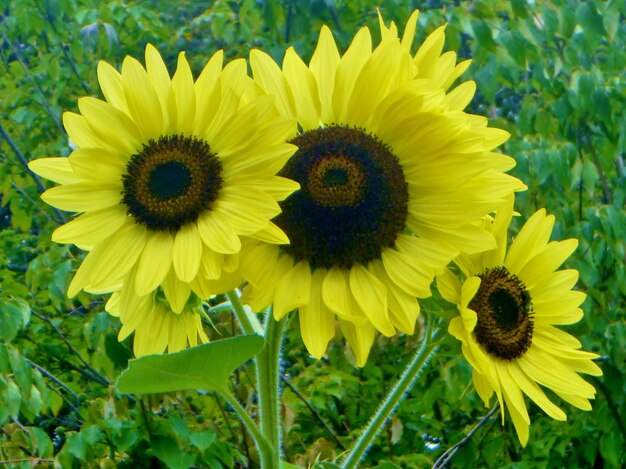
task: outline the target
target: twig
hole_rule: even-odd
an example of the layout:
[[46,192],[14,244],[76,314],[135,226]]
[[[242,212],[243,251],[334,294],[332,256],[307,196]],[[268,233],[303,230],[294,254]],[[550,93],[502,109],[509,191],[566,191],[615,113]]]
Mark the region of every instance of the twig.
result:
[[587,137],[586,136],[585,140],[589,148],[592,155],[592,159],[597,169],[598,173],[602,186],[603,193],[604,203],[607,204],[611,203],[612,197],[610,186],[601,164],[596,151],[592,143],[591,138]]
[[73,398],[77,400],[79,399],[78,395],[71,390],[71,388],[50,372],[44,368],[25,357],[25,359],[29,364],[33,368],[37,369],[40,373],[44,375],[58,385],[66,390]]
[[443,453],[437,460],[431,469],[440,469],[445,467],[449,463],[460,448],[471,439],[474,434],[484,425],[488,422],[491,417],[499,408],[499,404],[497,402],[489,412],[489,413],[482,418],[466,436]]
[[35,457],[31,457],[31,458],[4,460],[0,461],[0,465],[13,464],[17,463],[26,462],[30,463],[32,468],[33,467],[40,463],[55,463],[54,459],[47,459]]
[[41,206],[36,203],[26,192],[13,181],[11,181],[11,185],[16,191],[20,193],[20,195],[30,202],[36,209],[40,211],[46,219],[54,225],[56,222],[47,214],[45,210],[42,210]]
[[90,365],[75,348],[63,334],[57,326],[53,323],[51,319],[45,316],[39,314],[32,310],[32,314],[41,320],[46,322],[50,325],[63,341],[74,355],[81,361],[94,376],[95,380],[108,387],[111,383],[106,377],[101,374]]
[[71,56],[68,52],[68,48],[67,44],[61,44],[61,49],[69,64],[73,72],[76,76],[85,93],[90,95],[91,91],[85,82],[81,77]]
[[[27,174],[32,178],[40,192],[44,192],[46,188],[39,176],[32,172],[28,166],[28,160],[19,149],[13,140],[0,123],[0,135],[8,144]],[[53,208],[57,219],[60,223],[64,223],[67,221],[64,215],[57,209]]]
[[35,89],[42,99],[41,103],[52,119],[62,135],[66,134],[57,115],[53,111],[47,101],[47,99],[41,88],[30,72],[18,49],[16,49],[13,43],[5,33],[3,29],[0,29],[0,33],[5,41],[9,46],[17,59],[25,74],[31,82]]
[[323,418],[312,405],[299,391],[284,375],[281,375],[281,381],[289,387],[292,392],[304,403],[311,413],[321,424],[325,430],[334,442],[343,450],[348,450],[345,446],[329,426]]

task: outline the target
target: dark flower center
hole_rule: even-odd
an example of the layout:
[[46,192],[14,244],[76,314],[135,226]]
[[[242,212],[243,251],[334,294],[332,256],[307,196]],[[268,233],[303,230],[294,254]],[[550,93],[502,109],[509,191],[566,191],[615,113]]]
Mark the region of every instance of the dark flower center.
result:
[[531,298],[524,285],[515,275],[510,274],[504,266],[491,269],[487,269],[485,273],[478,275],[481,279],[481,284],[476,294],[468,306],[477,313],[477,322],[474,332],[475,339],[491,354],[501,359],[509,361],[521,357],[528,349],[532,343],[533,327]]
[[290,178],[300,183],[301,188],[281,203],[282,212],[274,221],[290,237],[290,244],[282,247],[284,251],[290,254],[297,260],[306,260],[314,267],[333,267],[350,268],[354,263],[366,264],[371,260],[379,258],[384,248],[393,246],[398,235],[405,227],[408,210],[408,186],[398,160],[387,145],[362,129],[336,125],[305,131],[290,142],[298,146],[298,150],[281,171],[280,175]]
[[175,232],[188,223],[195,222],[202,212],[210,209],[212,204],[217,198],[223,183],[221,162],[211,150],[207,143],[194,137],[174,135],[151,140],[137,153],[131,157],[126,167],[127,171],[123,178],[123,202],[128,208],[128,213],[134,217],[137,223],[144,223],[151,231],[166,231]]

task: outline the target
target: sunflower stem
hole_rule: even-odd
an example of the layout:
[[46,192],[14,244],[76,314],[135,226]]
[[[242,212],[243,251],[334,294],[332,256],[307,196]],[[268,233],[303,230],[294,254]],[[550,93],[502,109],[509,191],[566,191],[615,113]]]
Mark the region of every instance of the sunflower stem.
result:
[[403,372],[399,379],[387,395],[362,433],[351,451],[343,462],[342,469],[355,469],[363,457],[370,446],[396,408],[399,402],[413,383],[424,371],[427,367],[432,357],[439,348],[431,342],[434,337],[432,335],[434,318],[432,315],[427,318],[426,330],[421,345]]
[[278,468],[280,463],[282,438],[280,420],[280,408],[279,403],[280,389],[279,385],[282,335],[287,322],[286,317],[278,321],[274,320],[271,309],[266,313],[265,328],[265,348],[256,356],[257,366],[257,375],[261,429],[267,439],[272,450],[272,457],[271,464],[263,468],[270,469]]
[[242,329],[245,334],[252,334],[263,335],[263,329],[255,314],[249,311],[242,305],[237,291],[233,290],[227,294],[236,317],[241,326]]
[[261,458],[261,467],[264,469],[268,469],[272,467],[274,452],[265,436],[258,426],[250,416],[246,410],[229,390],[224,390],[220,393],[232,407],[235,411],[242,422],[253,437]]

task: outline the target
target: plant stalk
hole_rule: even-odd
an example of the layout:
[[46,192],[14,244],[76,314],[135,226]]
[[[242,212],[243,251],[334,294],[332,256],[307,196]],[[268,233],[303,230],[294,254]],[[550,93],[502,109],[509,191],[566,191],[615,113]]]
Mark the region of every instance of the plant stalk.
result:
[[383,427],[385,423],[395,410],[399,402],[413,383],[424,371],[427,367],[431,358],[438,350],[438,346],[432,346],[431,339],[434,319],[432,315],[428,316],[426,330],[421,345],[403,372],[401,376],[386,397],[362,433],[351,451],[343,462],[342,469],[355,469]]

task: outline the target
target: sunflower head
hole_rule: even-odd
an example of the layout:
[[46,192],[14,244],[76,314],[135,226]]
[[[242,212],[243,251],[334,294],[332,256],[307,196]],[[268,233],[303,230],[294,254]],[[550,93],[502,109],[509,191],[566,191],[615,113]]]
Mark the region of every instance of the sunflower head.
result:
[[262,242],[250,243],[242,252],[242,274],[249,284],[243,297],[257,310],[273,303],[274,316],[278,318],[298,307],[302,334],[309,351],[318,358],[335,332],[335,317],[362,364],[366,358],[376,330],[389,337],[397,331],[412,333],[420,310],[415,297],[429,297],[432,278],[461,252],[479,252],[496,247],[494,237],[479,221],[514,191],[526,188],[520,181],[504,173],[514,165],[512,158],[491,151],[508,138],[508,132],[488,127],[485,118],[462,112],[476,89],[472,81],[448,90],[469,63],[456,63],[455,53],[442,53],[444,35],[442,27],[431,34],[413,55],[412,48],[418,12],[413,13],[400,40],[395,24],[388,27],[380,17],[381,42],[373,48],[369,28],[361,28],[344,54],[340,54],[330,29],[324,26],[308,66],[291,47],[285,53],[281,69],[270,56],[258,50],[251,51],[250,62],[255,82],[267,93],[276,96],[279,114],[297,119],[299,132],[289,141],[298,147],[279,175],[299,183],[300,189],[279,203],[282,211],[274,221],[290,238],[289,245],[264,247]]
[[63,117],[65,127],[76,148],[68,158],[46,158],[29,163],[33,171],[60,184],[43,193],[43,200],[59,209],[78,212],[78,217],[57,229],[52,236],[55,242],[78,244],[89,252],[71,283],[68,293],[71,297],[82,289],[93,293],[117,290],[130,271],[134,273],[133,283],[136,295],[143,297],[167,283],[177,296],[173,307],[179,312],[192,290],[207,292],[207,285],[218,286],[220,278],[231,273],[241,247],[241,236],[273,243],[289,243],[285,233],[269,220],[281,212],[278,203],[299,187],[297,182],[276,176],[296,148],[286,141],[295,133],[295,118],[278,115],[272,97],[258,94],[253,80],[248,77],[245,60],[236,60],[224,66],[222,51],[215,53],[195,81],[184,53],[179,54],[176,72],[171,77],[161,55],[149,44],[145,52],[145,67],[132,57],[125,58],[120,71],[102,61],[98,67],[98,77],[105,100],[83,97],[78,102],[80,113],[66,112]]
[[445,299],[456,304],[460,314],[452,319],[449,326],[450,333],[461,341],[463,353],[473,369],[474,386],[487,406],[494,391],[500,403],[504,423],[505,410],[509,411],[521,443],[525,445],[528,441],[530,421],[522,395],[527,395],[550,416],[559,420],[566,420],[566,414],[548,398],[540,386],[548,388],[565,401],[584,410],[590,410],[589,400],[595,397],[595,389],[577,374],[601,375],[601,371],[592,361],[598,355],[580,350],[581,342],[554,326],[575,323],[583,316],[580,307],[585,298],[584,294],[572,289],[578,277],[577,270],[557,270],[576,248],[577,240],[549,241],[555,218],[547,215],[543,209],[535,213],[524,225],[507,252],[507,230],[513,213],[512,198],[499,208],[494,219],[486,218],[484,223],[498,241],[498,246],[492,250],[476,254],[459,256],[455,261],[464,279],[460,280],[448,269],[436,279],[439,289]]

